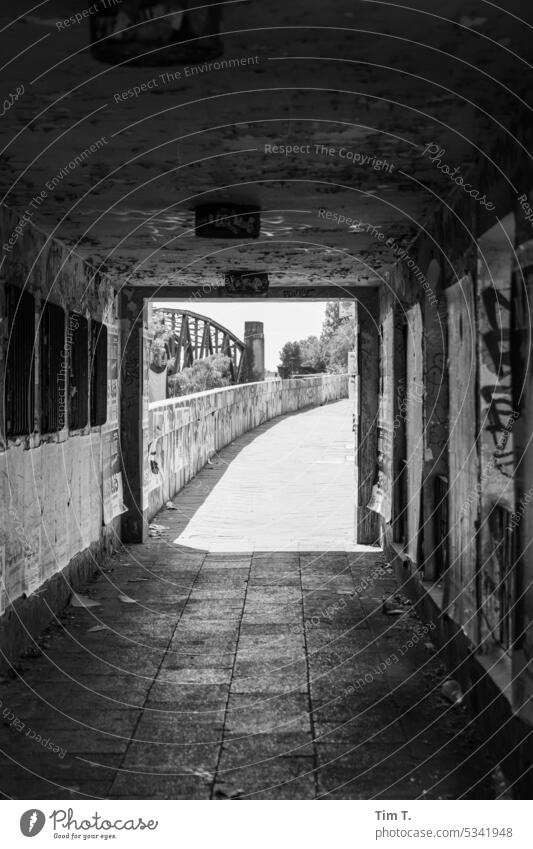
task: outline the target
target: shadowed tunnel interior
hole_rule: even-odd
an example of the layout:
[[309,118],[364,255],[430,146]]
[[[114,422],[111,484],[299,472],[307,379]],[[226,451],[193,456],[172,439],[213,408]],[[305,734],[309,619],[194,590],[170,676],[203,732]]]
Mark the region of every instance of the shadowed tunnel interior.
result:
[[533,304],[532,11],[524,0],[455,0],[217,1],[201,5],[181,0],[43,0],[36,5],[5,0],[0,9],[0,793],[3,799],[288,799],[530,799],[533,773],[533,482],[531,317]]
[[[18,677],[3,686],[6,701],[25,721],[18,737],[4,727],[2,737],[6,755],[2,775],[18,798],[147,798],[172,799],[459,798],[481,798],[494,792],[495,759],[474,729],[440,694],[440,664],[430,646],[434,628],[404,603],[399,616],[389,617],[382,608],[382,596],[397,590],[392,571],[378,550],[318,537],[330,547],[312,550],[307,535],[301,544],[275,549],[276,529],[290,508],[288,497],[267,508],[270,532],[250,519],[247,539],[234,547],[225,532],[223,503],[237,505],[244,475],[231,473],[239,463],[254,472],[256,498],[267,497],[270,478],[261,476],[264,452],[253,450],[267,439],[279,440],[289,427],[302,435],[307,460],[306,479],[314,473],[316,486],[327,484],[324,499],[334,523],[341,515],[342,499],[351,501],[341,463],[317,469],[324,457],[344,458],[345,447],[335,454],[335,439],[346,439],[347,401],[340,402],[265,424],[221,451],[157,518],[150,542],[121,551],[83,591],[75,608],[71,606],[47,632],[42,656],[26,656]],[[293,523],[303,531],[310,512],[292,503]],[[278,448],[286,460],[297,447],[285,437]],[[202,550],[197,529],[207,525],[210,529],[209,544]],[[43,771],[42,746],[59,749]],[[47,728],[47,740],[39,741],[37,728]]]

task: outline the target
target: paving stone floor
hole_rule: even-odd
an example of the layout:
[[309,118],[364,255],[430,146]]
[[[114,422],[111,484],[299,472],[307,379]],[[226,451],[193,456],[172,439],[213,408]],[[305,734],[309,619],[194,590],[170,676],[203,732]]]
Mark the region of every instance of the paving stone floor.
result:
[[[164,509],[155,522],[164,528],[146,544],[124,549],[103,567],[82,593],[99,604],[92,608],[68,607],[0,688],[0,793],[6,798],[315,799],[494,798],[492,755],[479,742],[466,708],[452,706],[439,694],[444,672],[425,626],[408,605],[399,617],[383,613],[382,599],[395,591],[395,582],[378,549],[358,549],[343,539],[338,550],[305,545],[310,518],[303,495],[299,513],[294,458],[300,444],[307,459],[300,483],[316,503],[316,489],[322,487],[329,507],[320,506],[322,528],[328,510],[345,517],[350,493],[345,461],[329,464],[338,486],[324,482],[324,464],[312,459],[345,457],[345,402],[273,421],[234,441],[174,499],[175,510]],[[278,537],[288,548],[272,546],[276,526],[273,502],[268,503],[269,522],[274,521],[269,550],[262,550],[266,534],[260,508],[261,486],[271,486],[272,476],[264,473],[268,442],[286,455],[275,462],[291,471],[290,497],[277,496],[280,521],[289,508],[295,535],[286,524]],[[247,519],[236,523],[232,488],[255,479],[254,508]],[[200,540],[204,524],[216,531],[230,512],[234,550],[218,550],[216,533]],[[329,531],[321,537],[315,522],[315,539],[331,544]],[[302,540],[302,549],[294,549],[290,540]]]
[[348,399],[284,417],[256,430],[252,441],[246,441],[246,450],[231,453],[228,465],[223,451],[219,461],[227,468],[216,486],[206,493],[199,478],[197,484],[200,506],[178,538],[180,544],[214,551],[323,551],[353,549],[354,527],[354,435],[352,431],[353,402]]

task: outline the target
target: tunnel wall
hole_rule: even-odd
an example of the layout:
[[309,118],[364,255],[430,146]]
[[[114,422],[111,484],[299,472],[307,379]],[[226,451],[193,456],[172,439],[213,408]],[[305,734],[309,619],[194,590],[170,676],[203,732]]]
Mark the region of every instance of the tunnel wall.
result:
[[[0,661],[14,657],[68,600],[72,588],[77,588],[115,544],[120,525],[119,506],[105,504],[104,489],[116,469],[117,457],[113,452],[118,425],[118,383],[112,370],[119,361],[119,338],[113,290],[104,276],[60,243],[49,238],[28,222],[23,228],[17,218],[5,206],[0,206],[0,243],[5,246],[19,227],[18,239],[4,253],[0,290],[0,488],[0,615]],[[103,323],[108,328],[107,422],[100,426],[70,431],[67,412],[59,430],[52,433],[40,433],[41,402],[38,359],[35,364],[35,403],[33,432],[28,435],[8,438],[5,432],[4,385],[9,338],[7,294],[10,285],[30,293],[34,297],[36,336],[35,357],[39,354],[39,319],[42,306],[48,301],[66,310],[64,351],[68,351],[68,314],[74,312]]]
[[144,469],[144,497],[149,520],[192,478],[200,471],[212,454],[230,443],[238,436],[277,416],[348,397],[348,375],[330,374],[321,376],[296,379],[266,381],[207,391],[150,405]]
[[[531,417],[519,406],[531,361],[524,362],[531,326],[531,296],[527,289],[533,266],[533,242],[530,222],[525,220],[517,199],[496,181],[480,174],[472,180],[477,185],[491,185],[499,213],[498,225],[461,197],[454,210],[442,210],[433,220],[431,229],[414,243],[390,273],[389,284],[380,291],[380,426],[377,468],[380,473],[382,539],[384,550],[394,565],[399,587],[417,603],[418,616],[437,625],[433,636],[448,667],[448,676],[458,680],[472,713],[479,718],[478,730],[496,753],[517,798],[530,798],[533,778],[533,666],[531,521],[526,521],[533,465],[516,472],[526,451],[531,442]],[[402,387],[397,375],[409,372],[409,355],[414,349],[419,352],[416,379]],[[402,345],[395,324],[396,312],[406,317],[406,340]],[[399,458],[409,469],[404,481],[394,472]],[[409,313],[419,304],[422,323],[408,323]],[[472,222],[469,235],[460,230],[463,219]],[[407,432],[407,449],[402,445],[401,432]]]

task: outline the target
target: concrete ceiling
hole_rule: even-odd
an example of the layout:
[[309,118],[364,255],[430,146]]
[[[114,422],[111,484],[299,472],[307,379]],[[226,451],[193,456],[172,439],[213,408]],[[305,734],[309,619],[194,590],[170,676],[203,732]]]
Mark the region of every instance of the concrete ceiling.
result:
[[[2,195],[21,216],[40,192],[46,193],[33,220],[120,279],[157,287],[221,282],[227,270],[244,268],[270,272],[271,286],[372,285],[395,258],[386,240],[405,245],[453,186],[421,153],[433,141],[446,150],[445,161],[464,172],[495,135],[504,133],[528,83],[524,58],[530,58],[531,28],[517,17],[527,15],[520,0],[507,0],[504,11],[484,0],[412,0],[407,4],[360,0],[308,0],[224,3],[223,58],[259,57],[242,68],[185,75],[184,67],[113,67],[95,60],[88,48],[88,22],[59,31],[55,22],[91,5],[83,0],[48,0],[17,21],[30,1],[4,0],[0,11],[1,55],[9,59],[2,73],[3,98],[23,83],[26,91],[1,120]],[[193,229],[195,204],[213,200],[253,203],[263,211],[260,238],[241,242],[196,238]],[[45,185],[83,150],[103,136],[104,144],[49,191]],[[265,145],[310,145],[303,152],[288,156],[265,152]],[[158,83],[138,96],[117,101],[118,94],[154,79]],[[348,160],[347,152],[386,161],[390,169]],[[180,70],[182,79],[164,82],[159,75]],[[339,215],[362,222],[357,227],[338,222]],[[315,144],[335,149],[332,155],[316,151]]]

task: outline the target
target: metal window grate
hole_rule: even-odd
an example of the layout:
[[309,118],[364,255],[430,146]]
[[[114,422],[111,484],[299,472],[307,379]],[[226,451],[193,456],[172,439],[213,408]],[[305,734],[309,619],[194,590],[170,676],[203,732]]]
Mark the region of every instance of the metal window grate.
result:
[[511,645],[513,636],[513,601],[515,597],[515,567],[517,556],[516,535],[511,524],[511,512],[500,505],[493,507],[490,519],[491,529],[495,544],[495,552],[498,563],[498,581],[496,589],[498,617],[498,637],[501,644],[504,648],[509,649]]
[[35,396],[34,377],[35,313],[35,302],[32,295],[10,286],[7,290],[8,332],[8,343],[5,384],[5,431],[7,436],[27,435],[33,431],[34,427]]
[[64,363],[65,347],[65,318],[64,309],[54,304],[46,303],[41,314],[40,337],[41,417],[41,433],[51,433],[61,429],[65,426],[65,373],[66,368]]
[[394,313],[393,346],[393,366],[392,373],[394,390],[393,403],[394,420],[393,425],[393,457],[392,470],[393,474],[392,491],[392,529],[394,541],[400,544],[405,544],[407,532],[407,473],[406,460],[407,454],[406,431],[406,409],[407,357],[407,323],[404,310],[397,306]]
[[436,578],[439,578],[446,573],[449,561],[448,554],[448,479],[442,475],[436,475],[434,479],[434,509],[433,514],[435,547],[434,552]]
[[100,322],[92,321],[91,326],[91,426],[98,426],[104,424],[107,418],[107,327]]
[[69,318],[67,333],[67,345],[69,353],[69,429],[74,430],[84,428],[87,424],[88,419],[89,373],[88,322],[83,316],[73,313]]
[[404,458],[398,459],[397,474],[394,482],[393,495],[393,517],[392,521],[394,541],[401,544],[405,543],[407,530],[407,505],[408,501],[407,478],[407,462]]

